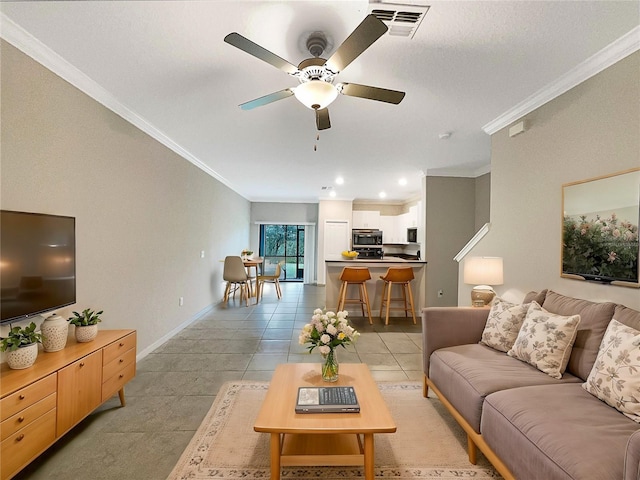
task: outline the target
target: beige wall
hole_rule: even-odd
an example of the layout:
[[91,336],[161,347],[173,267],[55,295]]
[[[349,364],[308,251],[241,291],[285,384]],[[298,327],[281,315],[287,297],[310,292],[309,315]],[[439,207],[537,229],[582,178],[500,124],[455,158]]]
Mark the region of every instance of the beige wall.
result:
[[[71,309],[104,308],[102,328],[134,328],[138,330],[138,352],[143,352],[211,305],[220,301],[223,287],[221,259],[230,252],[238,252],[249,243],[249,202],[3,41],[1,47],[1,205],[3,209],[49,213],[76,216],[77,250],[77,305],[58,312],[66,317]],[[179,308],[179,297],[184,297],[184,306]]]
[[[583,282],[560,277],[561,231],[561,190],[562,184],[638,167],[640,163],[640,83],[637,78],[640,67],[640,52],[636,52],[526,116],[527,131],[510,139],[506,128],[492,135],[491,209],[491,231],[469,255],[495,255],[504,257],[505,285],[496,289],[498,293],[520,300],[526,291],[550,288],[564,294],[597,301],[608,300],[625,304],[631,308],[640,309],[640,295],[637,289]],[[470,286],[460,283],[459,304],[468,306]]]
[[475,179],[475,230],[477,231],[486,223],[490,222],[490,204],[491,182],[491,174],[487,173]]
[[[458,299],[458,267],[453,258],[475,233],[476,203],[476,180],[472,178],[442,177],[426,177],[425,226],[426,224],[426,244],[423,248],[422,256],[427,261],[426,304],[419,306],[456,306]],[[443,290],[443,297],[438,297],[438,290]]]

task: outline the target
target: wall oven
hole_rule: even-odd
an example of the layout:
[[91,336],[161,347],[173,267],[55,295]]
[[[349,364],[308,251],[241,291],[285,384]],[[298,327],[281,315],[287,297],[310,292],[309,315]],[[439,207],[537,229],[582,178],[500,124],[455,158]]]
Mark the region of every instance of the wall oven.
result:
[[368,230],[360,229],[352,229],[352,246],[355,250],[358,247],[382,247],[382,231],[378,230],[366,229]]

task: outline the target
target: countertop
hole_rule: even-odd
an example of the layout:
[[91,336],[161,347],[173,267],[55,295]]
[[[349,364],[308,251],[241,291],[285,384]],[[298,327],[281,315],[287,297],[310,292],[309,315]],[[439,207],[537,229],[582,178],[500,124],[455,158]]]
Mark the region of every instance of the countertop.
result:
[[332,259],[325,259],[325,263],[333,263],[366,264],[390,264],[425,265],[427,262],[423,260],[407,260],[395,257],[387,257],[380,259],[345,259],[340,257]]

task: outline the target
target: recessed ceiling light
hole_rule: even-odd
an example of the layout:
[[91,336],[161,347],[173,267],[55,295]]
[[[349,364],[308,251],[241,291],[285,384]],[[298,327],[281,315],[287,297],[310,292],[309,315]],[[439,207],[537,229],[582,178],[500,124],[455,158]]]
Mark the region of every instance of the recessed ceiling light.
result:
[[438,135],[439,139],[444,140],[448,139],[451,137],[452,133],[450,132],[443,132]]
[[336,192],[335,190],[331,190],[329,194],[331,198],[332,197],[336,197]]
[[386,193],[383,191],[379,193],[379,197],[381,198],[385,198],[386,197]]
[[339,177],[336,178],[335,181],[336,184],[340,185],[344,184],[344,178],[339,176]]
[[407,182],[406,178],[401,178],[402,179],[399,179],[398,183],[400,184],[398,185],[404,186],[408,183]]

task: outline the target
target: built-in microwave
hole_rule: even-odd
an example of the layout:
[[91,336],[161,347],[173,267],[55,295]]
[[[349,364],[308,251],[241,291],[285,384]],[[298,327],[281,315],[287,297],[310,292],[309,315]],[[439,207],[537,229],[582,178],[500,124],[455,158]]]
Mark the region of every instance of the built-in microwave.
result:
[[352,247],[369,247],[382,246],[382,237],[383,233],[381,230],[363,229],[353,229],[352,232]]
[[417,243],[417,228],[413,227],[414,228],[408,228],[407,231],[407,242],[410,243]]

